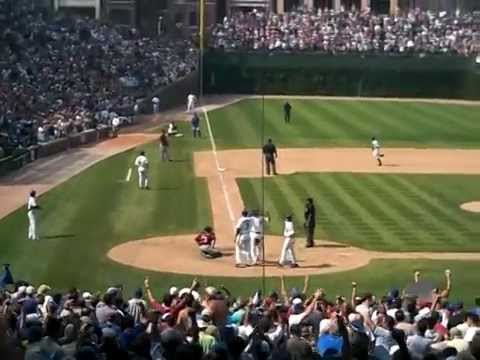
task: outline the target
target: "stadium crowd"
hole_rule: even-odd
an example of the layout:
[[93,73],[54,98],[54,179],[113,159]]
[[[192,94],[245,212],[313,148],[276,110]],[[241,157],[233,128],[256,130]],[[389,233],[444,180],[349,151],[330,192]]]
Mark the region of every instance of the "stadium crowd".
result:
[[300,9],[280,15],[255,10],[249,13],[238,12],[229,17],[224,18],[223,23],[216,26],[213,30],[210,45],[215,48],[222,48],[226,50],[257,50],[282,51],[297,50],[331,53],[379,53],[392,54],[427,53],[456,54],[466,56],[480,54],[480,31],[478,26],[480,15],[471,13],[451,15],[415,10],[401,16],[377,15],[370,12],[321,10],[309,11]]
[[[22,280],[6,286],[0,293],[0,359],[115,359],[194,360],[209,359],[236,360],[289,359],[293,360],[324,359],[469,359],[480,359],[479,310],[465,311],[462,304],[449,302],[451,275],[446,269],[446,285],[444,290],[434,289],[428,294],[414,296],[410,293],[393,289],[387,295],[377,299],[370,292],[358,296],[356,284],[352,283],[351,299],[339,296],[333,298],[322,289],[309,293],[309,276],[305,277],[304,288],[287,291],[282,277],[279,294],[274,291],[264,295],[258,290],[249,298],[235,298],[226,287],[202,287],[195,279],[189,288],[171,287],[158,299],[147,278],[142,289],[137,290],[129,298],[120,285],[110,287],[102,294],[94,294],[74,288],[64,293],[54,292],[50,286],[43,284],[36,288]],[[417,271],[412,288],[420,289],[423,281]],[[4,284],[14,281],[8,271],[3,277]]]
[[21,146],[26,146],[39,140],[46,141],[111,122],[116,113],[133,114],[137,100],[152,91],[173,82],[195,69],[196,57],[194,47],[190,41],[143,37],[136,29],[109,26],[88,18],[50,16],[43,10],[36,7],[32,1],[17,0],[0,25],[0,48],[3,56],[0,62],[0,132],[8,135],[13,142]]

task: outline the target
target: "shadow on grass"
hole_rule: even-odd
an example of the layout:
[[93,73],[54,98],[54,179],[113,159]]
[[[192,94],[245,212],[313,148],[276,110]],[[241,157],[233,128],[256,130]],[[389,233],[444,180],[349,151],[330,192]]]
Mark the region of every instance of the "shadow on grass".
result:
[[44,236],[41,238],[46,239],[55,239],[68,238],[72,238],[76,236],[73,234],[58,234],[56,235],[50,235]]

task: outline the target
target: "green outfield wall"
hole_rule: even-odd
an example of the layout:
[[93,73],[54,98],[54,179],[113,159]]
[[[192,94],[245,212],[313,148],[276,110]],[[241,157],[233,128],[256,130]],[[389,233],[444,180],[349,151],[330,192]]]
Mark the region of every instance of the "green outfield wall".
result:
[[475,64],[475,58],[444,55],[427,55],[423,56],[347,55],[297,54],[285,53],[249,53],[210,51],[205,54],[204,80],[204,90],[208,93],[224,93],[310,95],[367,96],[406,97],[448,98],[480,99],[480,64]]

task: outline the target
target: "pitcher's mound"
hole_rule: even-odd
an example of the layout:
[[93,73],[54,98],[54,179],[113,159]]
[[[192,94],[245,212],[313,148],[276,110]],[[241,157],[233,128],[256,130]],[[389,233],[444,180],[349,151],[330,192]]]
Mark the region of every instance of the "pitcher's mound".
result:
[[474,202],[469,202],[465,203],[460,206],[462,210],[478,213],[480,213],[480,201],[472,201]]

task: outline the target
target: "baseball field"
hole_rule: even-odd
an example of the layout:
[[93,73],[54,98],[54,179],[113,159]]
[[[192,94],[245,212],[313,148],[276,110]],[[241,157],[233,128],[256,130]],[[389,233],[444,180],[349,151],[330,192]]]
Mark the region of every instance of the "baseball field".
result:
[[[141,286],[144,277],[149,275],[153,289],[163,290],[173,284],[188,284],[194,275],[206,284],[224,284],[236,292],[245,294],[262,285],[262,268],[235,269],[233,254],[233,223],[242,208],[264,208],[271,218],[267,228],[266,248],[269,265],[279,254],[283,216],[293,213],[298,233],[297,245],[300,268],[284,270],[270,265],[265,268],[267,289],[279,288],[279,275],[285,275],[289,286],[301,287],[304,275],[309,274],[312,287],[323,287],[329,294],[348,294],[351,281],[356,281],[361,289],[383,292],[393,287],[403,287],[411,280],[414,270],[421,270],[425,277],[442,287],[443,269],[450,268],[453,274],[453,297],[474,300],[480,260],[480,206],[473,204],[468,212],[461,208],[462,204],[480,201],[480,105],[471,103],[334,99],[289,99],[292,109],[291,124],[284,124],[282,106],[286,99],[270,97],[266,99],[251,98],[209,110],[202,118],[202,139],[192,139],[189,123],[179,122],[179,129],[186,136],[172,139],[172,162],[161,162],[155,137],[158,126],[145,134],[123,135],[111,142],[124,142],[109,157],[100,143],[93,166],[87,164],[68,179],[55,175],[76,153],[33,165],[0,180],[0,262],[10,263],[15,278],[56,285],[65,289],[72,286],[102,290],[112,284],[121,284],[129,290]],[[31,187],[41,189],[40,241],[27,241],[27,211],[21,206]],[[201,257],[193,240],[194,234],[207,225],[213,225],[217,233],[219,246],[226,256],[216,260],[207,260]],[[304,199],[309,196],[315,199],[317,209],[316,248],[305,250],[302,222]],[[259,150],[267,138],[272,138],[279,150],[279,177],[262,177],[262,158]],[[151,191],[139,191],[133,161],[141,150],[145,150],[150,161]],[[384,167],[377,167],[369,149],[371,136],[377,136],[385,149]],[[207,119],[212,127],[209,135]],[[184,120],[185,114],[174,117]]]

